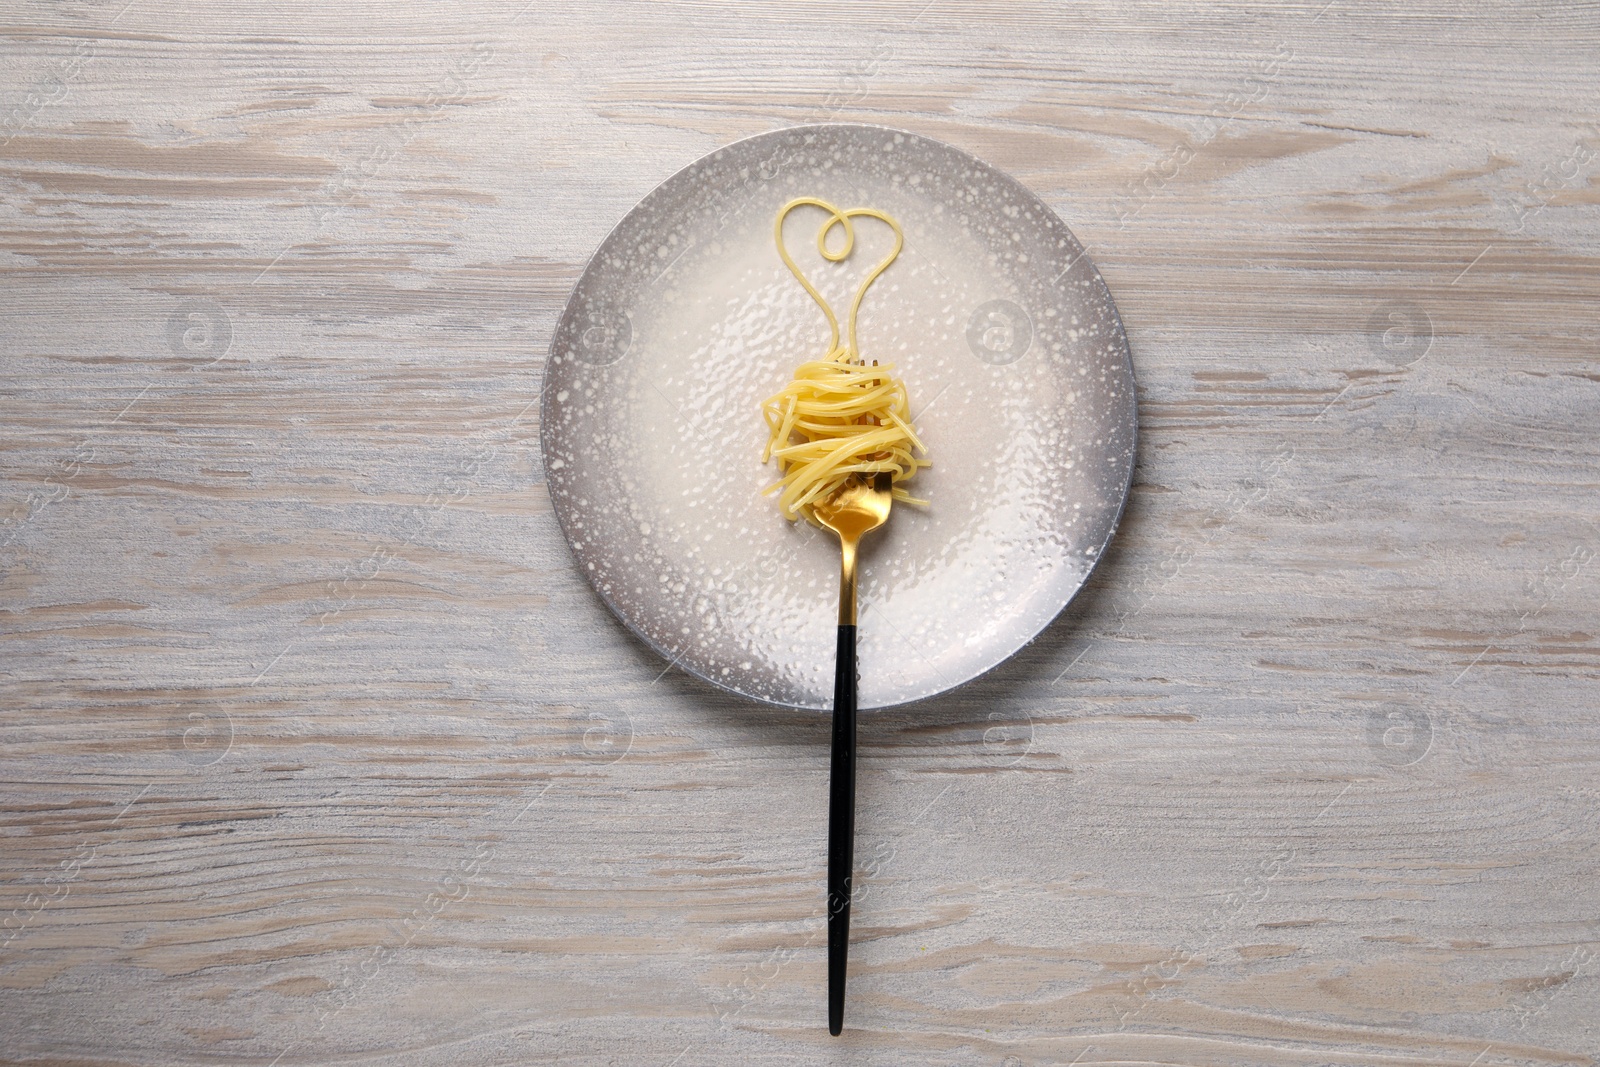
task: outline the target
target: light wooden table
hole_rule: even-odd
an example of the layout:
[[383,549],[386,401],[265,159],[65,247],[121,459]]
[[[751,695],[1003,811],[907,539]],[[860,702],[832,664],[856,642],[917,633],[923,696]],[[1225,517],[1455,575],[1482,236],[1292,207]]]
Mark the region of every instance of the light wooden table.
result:
[[[0,516],[3,845],[0,863],[0,1061],[30,1064],[964,1064],[1591,1064],[1600,1053],[1600,726],[1596,719],[1600,277],[1600,14],[1593,5],[999,5],[939,0],[900,4],[186,3],[67,2],[6,4],[0,139]],[[837,1041],[823,1029],[824,717],[755,707],[683,677],[626,635],[576,574],[543,490],[534,403],[553,322],[589,251],[651,186],[703,153],[753,132],[832,118],[887,123],[950,141],[1008,170],[1052,203],[1090,248],[1124,314],[1141,388],[1141,462],[1122,532],[1089,589],[1043,637],[1004,668],[942,699],[865,718],[851,1028]]]

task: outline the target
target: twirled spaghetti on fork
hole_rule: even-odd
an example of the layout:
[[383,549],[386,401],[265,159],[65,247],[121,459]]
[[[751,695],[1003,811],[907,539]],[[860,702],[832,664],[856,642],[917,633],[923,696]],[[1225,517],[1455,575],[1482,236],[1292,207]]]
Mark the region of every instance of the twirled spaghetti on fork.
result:
[[[791,521],[803,516],[815,525],[814,505],[831,497],[854,476],[889,472],[895,500],[926,507],[927,502],[913,497],[899,485],[930,463],[916,455],[927,451],[912,428],[906,385],[893,375],[893,364],[863,363],[856,342],[856,315],[865,292],[896,258],[904,245],[900,226],[888,214],[869,208],[840,209],[817,198],[796,198],[779,211],[773,232],[781,258],[828,318],[831,334],[829,349],[823,357],[801,364],[788,386],[762,403],[770,435],[761,460],[777,459],[781,477],[763,492],[779,492],[780,513]],[[788,213],[800,206],[817,206],[830,215],[816,237],[819,251],[828,262],[841,262],[853,252],[855,237],[853,218],[868,217],[880,220],[893,229],[894,248],[864,280],[854,294],[843,337],[833,310],[798,268],[784,246],[782,228]],[[830,251],[827,239],[835,226],[842,227],[843,244]]]

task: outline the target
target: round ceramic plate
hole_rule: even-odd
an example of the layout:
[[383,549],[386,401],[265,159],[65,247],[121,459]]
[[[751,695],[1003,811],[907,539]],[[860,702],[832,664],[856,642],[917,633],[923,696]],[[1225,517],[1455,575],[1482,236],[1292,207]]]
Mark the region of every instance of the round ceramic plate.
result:
[[[860,707],[881,707],[936,695],[993,668],[1033,639],[1081,588],[1117,526],[1134,467],[1136,412],[1131,360],[1113,299],[1079,242],[1047,205],[1013,179],[948,144],[884,127],[832,124],[794,128],[741,140],[695,162],[654,189],[605,239],[579,281],[554,334],[542,395],[542,448],[550,496],[581,571],[623,623],[676,667],[758,701],[809,708],[831,708],[837,616],[838,544],[829,532],[785,521],[764,489],[778,474],[760,459],[767,433],[760,402],[782,389],[799,363],[822,356],[830,342],[826,319],[781,262],[773,243],[773,218],[788,201],[802,196],[886,211],[904,228],[905,250],[864,297],[859,320],[860,355],[896,366],[933,466],[908,483],[930,506],[896,505],[887,525],[862,541],[858,654]],[[823,261],[814,244],[825,213],[805,206],[790,214],[784,234],[791,255],[841,314],[860,279],[893,246],[890,230],[871,219],[858,219],[855,253],[838,265]]]

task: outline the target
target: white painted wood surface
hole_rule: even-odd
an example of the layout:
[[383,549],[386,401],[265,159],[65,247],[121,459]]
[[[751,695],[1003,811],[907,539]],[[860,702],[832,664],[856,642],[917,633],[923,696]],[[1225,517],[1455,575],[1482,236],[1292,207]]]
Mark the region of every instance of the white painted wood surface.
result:
[[[1568,1064],[1600,1056],[1600,726],[1596,725],[1600,258],[1600,14],[1593,5],[1000,5],[938,0],[885,5],[9,3],[0,79],[1,782],[0,1062],[22,1064],[1273,1064]],[[1085,596],[1014,662],[956,693],[864,723],[854,974],[847,1036],[825,1035],[822,931],[826,726],[821,718],[751,706],[681,676],[624,634],[575,573],[541,487],[535,401],[548,333],[589,251],[652,185],[708,150],[763,129],[832,118],[884,122],[942,138],[1008,169],[1052,203],[1087,244],[1122,307],[1141,384],[1141,466],[1120,538]]]

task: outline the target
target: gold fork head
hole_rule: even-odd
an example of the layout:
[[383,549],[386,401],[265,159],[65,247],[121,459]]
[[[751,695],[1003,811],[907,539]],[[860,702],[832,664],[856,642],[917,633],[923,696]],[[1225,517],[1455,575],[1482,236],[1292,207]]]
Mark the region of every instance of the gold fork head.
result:
[[860,537],[886,523],[892,504],[892,477],[887,471],[870,476],[860,475],[853,477],[827,500],[815,505],[814,511],[820,522],[839,536],[841,547],[841,584],[839,625],[856,625],[856,550]]
[[866,533],[882,525],[888,518],[892,501],[891,477],[887,471],[871,477],[855,476],[826,500],[816,504],[814,510],[819,520],[842,538],[857,540]]

